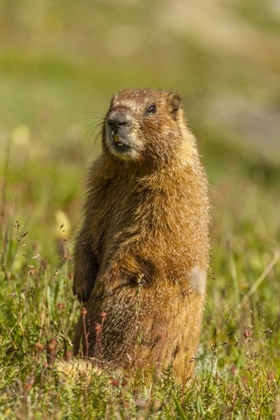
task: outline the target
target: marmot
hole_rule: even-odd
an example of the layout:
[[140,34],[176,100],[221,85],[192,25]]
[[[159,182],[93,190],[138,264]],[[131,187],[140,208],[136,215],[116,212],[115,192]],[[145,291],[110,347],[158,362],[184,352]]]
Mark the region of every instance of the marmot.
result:
[[[92,357],[102,357],[103,364],[113,369],[121,368],[125,371],[136,368],[149,369],[153,366],[162,369],[172,366],[177,377],[184,380],[191,376],[200,333],[205,296],[206,275],[209,259],[209,211],[208,182],[198,154],[195,138],[188,129],[179,94],[166,91],[143,89],[137,90],[127,89],[114,96],[104,120],[102,132],[102,153],[89,169],[83,227],[78,234],[74,250],[74,281],[73,290],[86,309],[86,324],[80,317],[74,341],[74,353]],[[101,322],[103,312],[102,331],[97,341],[96,325]]]

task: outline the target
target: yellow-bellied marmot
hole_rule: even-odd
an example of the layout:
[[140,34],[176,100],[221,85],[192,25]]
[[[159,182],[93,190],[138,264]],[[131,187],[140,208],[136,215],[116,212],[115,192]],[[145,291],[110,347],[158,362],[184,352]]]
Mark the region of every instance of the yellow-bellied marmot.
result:
[[[200,162],[195,139],[189,130],[180,103],[180,97],[177,93],[147,89],[135,90],[127,89],[113,97],[103,125],[102,136],[103,151],[89,170],[83,225],[77,237],[74,253],[74,292],[87,310],[86,325],[79,319],[74,344],[74,352],[93,357],[101,357],[105,365],[113,369],[148,368],[152,366],[166,368],[171,364],[177,377],[185,379],[191,376],[200,333],[205,295],[206,275],[209,258],[209,211],[208,186],[204,170]],[[101,322],[101,312],[106,312],[101,334],[96,341],[96,324]]]

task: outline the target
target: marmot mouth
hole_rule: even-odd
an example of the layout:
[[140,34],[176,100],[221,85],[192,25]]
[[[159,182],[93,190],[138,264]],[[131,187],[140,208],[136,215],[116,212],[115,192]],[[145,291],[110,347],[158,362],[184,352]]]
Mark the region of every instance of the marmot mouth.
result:
[[116,132],[113,132],[112,135],[114,141],[118,148],[119,146],[120,148],[126,146],[120,139]]
[[129,142],[125,139],[120,137],[117,131],[112,131],[110,136],[111,138],[111,140],[115,147],[119,148],[123,148],[125,150],[130,148],[131,147]]
[[133,151],[133,148],[129,136],[130,138],[129,133],[125,133],[119,132],[121,130],[108,130],[107,132],[106,139],[106,143],[110,153],[122,159],[127,159]]

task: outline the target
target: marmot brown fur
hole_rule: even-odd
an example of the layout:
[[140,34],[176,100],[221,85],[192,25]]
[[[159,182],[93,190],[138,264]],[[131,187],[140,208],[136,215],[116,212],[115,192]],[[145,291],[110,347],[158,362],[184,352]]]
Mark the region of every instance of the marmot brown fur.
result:
[[[206,275],[209,257],[209,211],[208,186],[204,170],[200,162],[195,139],[189,130],[180,103],[180,96],[176,93],[146,89],[140,90],[127,89],[113,97],[103,125],[102,138],[103,151],[89,170],[87,199],[85,204],[83,225],[77,237],[74,253],[74,292],[86,308],[86,326],[80,317],[73,346],[76,355],[81,349],[84,356],[102,357],[104,364],[113,369],[149,368],[153,366],[163,368],[173,366],[176,376],[184,380],[191,376],[200,333],[205,295]],[[106,312],[101,334],[96,341],[96,324],[101,323],[101,312]]]

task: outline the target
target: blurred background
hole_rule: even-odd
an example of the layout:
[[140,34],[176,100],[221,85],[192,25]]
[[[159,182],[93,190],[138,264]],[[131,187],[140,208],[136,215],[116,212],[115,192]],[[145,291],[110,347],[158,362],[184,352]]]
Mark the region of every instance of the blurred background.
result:
[[[156,0],[152,2],[145,0],[58,0],[0,0],[0,167],[1,207],[0,224],[18,222],[27,227],[34,242],[40,241],[44,250],[51,249],[54,237],[72,238],[80,221],[84,179],[88,163],[99,152],[98,130],[111,96],[124,87],[148,87],[177,90],[181,93],[189,123],[198,140],[199,149],[213,187],[214,207],[224,200],[226,190],[235,191],[230,202],[240,205],[247,193],[261,184],[265,189],[278,187],[280,176],[280,0]],[[275,193],[272,205],[277,205]],[[270,205],[264,200],[264,207]]]

